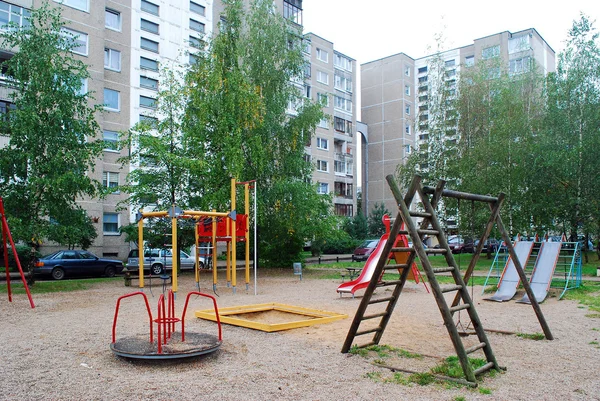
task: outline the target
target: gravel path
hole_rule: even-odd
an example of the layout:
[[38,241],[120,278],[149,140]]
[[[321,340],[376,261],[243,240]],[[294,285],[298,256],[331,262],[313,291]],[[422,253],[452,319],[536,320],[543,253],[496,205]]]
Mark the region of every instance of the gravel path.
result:
[[[56,400],[192,399],[237,400],[453,400],[462,398],[470,400],[600,400],[600,319],[587,317],[589,311],[573,302],[550,298],[541,306],[556,340],[534,341],[510,335],[488,334],[499,365],[508,367],[505,373],[483,379],[479,389],[433,384],[426,386],[396,384],[382,380],[394,376],[389,370],[373,366],[367,358],[339,353],[360,299],[335,294],[340,281],[305,278],[301,280],[289,273],[259,277],[257,297],[252,286],[247,292],[242,282],[235,294],[224,286],[219,288],[218,307],[275,302],[348,314],[348,318],[331,323],[281,332],[268,333],[232,326],[223,325],[223,345],[216,353],[181,361],[132,361],[115,356],[110,349],[112,325],[116,301],[119,296],[135,291],[136,287],[124,287],[121,279],[95,285],[87,291],[34,295],[35,309],[31,310],[25,295],[15,295],[11,304],[5,297],[0,302],[2,321],[0,329],[0,399],[13,400],[51,399]],[[423,286],[408,282],[381,343],[426,355],[431,358],[393,360],[407,369],[422,370],[455,353],[432,295],[427,294]],[[481,301],[480,287],[474,287],[474,294],[479,314],[485,328],[531,333],[542,332],[531,307],[513,302],[503,304]],[[148,330],[148,317],[140,300],[122,303],[116,337],[143,334]],[[194,318],[193,311],[212,307],[206,300],[193,299],[187,313],[186,332],[216,334],[216,324]],[[181,314],[185,295],[196,288],[190,275],[179,278],[177,314]],[[145,290],[154,311],[162,288],[157,286]],[[210,285],[207,276],[201,281],[204,290]]]

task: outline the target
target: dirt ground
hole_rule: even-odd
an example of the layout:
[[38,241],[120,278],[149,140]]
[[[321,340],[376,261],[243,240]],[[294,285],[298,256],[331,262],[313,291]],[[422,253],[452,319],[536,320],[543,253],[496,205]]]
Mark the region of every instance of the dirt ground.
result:
[[[51,399],[56,400],[192,399],[249,400],[389,400],[408,399],[447,400],[600,400],[600,319],[591,317],[588,310],[574,302],[549,298],[541,306],[555,339],[536,341],[511,335],[488,334],[496,358],[506,371],[493,377],[485,377],[477,389],[444,384],[410,385],[389,382],[394,373],[371,363],[373,359],[341,353],[341,348],[361,298],[341,297],[335,291],[341,280],[316,279],[306,275],[302,281],[290,271],[260,272],[256,297],[252,282],[247,291],[242,277],[235,294],[221,282],[217,290],[219,307],[225,307],[274,302],[347,314],[348,318],[325,324],[271,333],[223,325],[223,344],[216,353],[177,361],[133,361],[116,356],[110,349],[114,313],[117,297],[139,289],[124,286],[122,279],[94,285],[86,291],[34,295],[35,309],[31,309],[25,295],[15,295],[12,304],[5,298],[0,300],[2,323],[0,330],[0,399],[13,400]],[[388,363],[422,372],[454,352],[433,297],[423,286],[408,282],[380,343],[429,356],[419,359],[395,358]],[[542,332],[531,306],[513,302],[501,303],[482,301],[481,287],[473,287],[473,293],[479,315],[485,328],[526,333]],[[116,331],[116,337],[148,333],[148,317],[140,297],[123,301]],[[186,332],[216,334],[216,324],[194,318],[194,310],[211,308],[210,301],[193,297],[186,315]],[[195,290],[193,276],[180,276],[176,304],[179,317],[187,292]],[[144,289],[154,313],[163,287],[156,285]],[[201,291],[212,294],[209,276],[203,276]],[[475,343],[476,338],[468,337],[465,344]]]

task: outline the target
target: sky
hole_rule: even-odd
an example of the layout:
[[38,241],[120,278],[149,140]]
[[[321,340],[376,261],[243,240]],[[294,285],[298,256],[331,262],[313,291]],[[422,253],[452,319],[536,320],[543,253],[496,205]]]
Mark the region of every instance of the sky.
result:
[[568,0],[564,2],[541,0],[502,0],[496,1],[474,0],[441,0],[409,1],[387,0],[303,0],[303,23],[306,33],[311,32],[334,43],[335,49],[356,60],[360,64],[402,52],[413,58],[418,58],[437,52],[436,35],[444,37],[442,51],[472,44],[475,39],[505,31],[515,32],[534,27],[557,54],[564,49],[564,42],[574,20],[578,19],[582,11],[592,20],[596,20],[595,27],[600,31],[600,0]]

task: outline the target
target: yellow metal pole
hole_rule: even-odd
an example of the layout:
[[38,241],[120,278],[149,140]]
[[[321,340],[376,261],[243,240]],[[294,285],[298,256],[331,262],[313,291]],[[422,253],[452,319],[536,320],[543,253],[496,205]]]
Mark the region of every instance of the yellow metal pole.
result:
[[178,253],[177,242],[177,218],[175,215],[175,206],[172,206],[173,210],[172,225],[172,287],[173,293],[177,293],[178,288],[177,273],[177,257]]
[[[138,248],[139,282],[139,288],[144,288],[144,256],[143,237],[143,218],[142,216],[138,222]],[[141,208],[139,212],[143,214]]]
[[[232,280],[233,292],[236,293],[236,267],[237,263],[236,256],[236,244],[237,240],[236,233],[236,220],[231,218],[232,222],[231,226],[232,228],[231,238],[232,266]],[[236,179],[232,177],[231,182],[231,211],[234,212],[236,211]]]
[[245,182],[244,186],[245,204],[246,225],[245,236],[245,276],[246,290],[250,289],[249,288],[250,278],[249,255],[250,251],[249,236],[249,229],[248,225],[250,220],[249,219],[249,213],[250,209],[249,204],[249,184]]
[[199,258],[200,252],[199,245],[198,226],[199,222],[198,220],[194,226],[195,242],[195,279],[197,284],[197,288],[199,289],[200,269]]
[[217,279],[217,252],[216,243],[217,245],[216,238],[216,221],[213,217],[212,224],[212,250],[213,272],[213,291],[216,291]]

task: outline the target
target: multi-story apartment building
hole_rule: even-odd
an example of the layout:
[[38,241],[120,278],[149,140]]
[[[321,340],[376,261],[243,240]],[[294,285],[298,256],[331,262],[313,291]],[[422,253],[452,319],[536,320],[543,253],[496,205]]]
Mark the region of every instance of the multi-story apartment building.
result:
[[325,116],[319,123],[314,137],[307,151],[316,167],[312,180],[317,184],[319,193],[326,194],[333,193],[333,201],[336,215],[353,216],[356,209],[356,119],[356,61],[335,50],[332,43],[310,32],[304,36],[304,49],[307,59],[305,92],[306,96],[322,103]]
[[[208,40],[217,26],[224,7],[221,0],[102,0],[52,0],[51,4],[60,8],[68,30],[75,35],[80,45],[73,53],[87,65],[91,76],[84,84],[84,89],[94,93],[95,103],[104,105],[104,112],[97,116],[106,146],[102,156],[97,161],[92,176],[109,189],[124,184],[127,174],[138,166],[123,166],[119,159],[128,154],[128,149],[120,149],[116,146],[120,132],[126,131],[142,119],[153,117],[157,92],[160,84],[159,65],[184,66],[194,62],[193,52],[203,40]],[[355,188],[355,146],[356,70],[355,61],[334,50],[332,43],[311,34],[306,39],[307,75],[298,87],[309,97],[322,100],[328,118],[322,121],[316,136],[306,150],[317,166],[314,178],[322,193],[334,193],[336,214],[352,215],[356,209]],[[96,225],[98,236],[89,250],[99,255],[125,259],[129,250],[129,245],[120,233],[119,228],[134,221],[136,211],[127,206],[125,194],[115,191],[103,199],[84,199],[78,200]],[[0,0],[0,25],[18,19],[22,22],[29,9],[39,6],[43,0]],[[284,17],[290,20],[302,30],[302,0],[275,0],[274,4]],[[8,88],[0,81],[0,110],[9,108]],[[11,57],[10,51],[0,51],[0,59]],[[8,143],[8,138],[0,136],[0,147]],[[44,252],[53,251],[54,246],[45,243]]]
[[[483,62],[489,63],[491,75],[499,75],[502,69],[510,74],[519,74],[534,65],[544,74],[555,71],[555,53],[534,28],[512,33],[507,31],[474,40],[473,44],[417,59],[413,59],[402,53],[361,65],[361,93],[362,121],[368,125],[369,133],[366,155],[369,165],[366,181],[367,189],[363,192],[368,198],[362,197],[368,211],[377,203],[383,203],[390,210],[396,210],[395,202],[385,180],[386,175],[395,173],[397,168],[414,149],[426,145],[429,139],[427,130],[430,119],[429,97],[434,96],[440,84],[435,82],[436,77],[431,75],[433,70],[442,71],[444,89],[449,96],[454,96],[461,69]],[[456,130],[447,129],[448,141],[458,140]]]

